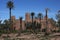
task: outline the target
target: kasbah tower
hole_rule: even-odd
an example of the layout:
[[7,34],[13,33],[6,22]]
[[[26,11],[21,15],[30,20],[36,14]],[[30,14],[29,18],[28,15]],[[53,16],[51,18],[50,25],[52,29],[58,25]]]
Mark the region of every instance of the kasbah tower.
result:
[[[27,12],[25,15],[25,20],[22,20],[22,29],[20,26],[20,20],[15,18],[15,16],[11,16],[11,20],[13,21],[13,28],[16,30],[21,30],[19,29],[26,30],[26,28],[25,23],[30,22],[32,22],[31,15],[31,14]],[[53,25],[53,21],[49,18],[47,16],[47,23],[48,21],[47,25],[48,27],[47,28],[48,32],[55,30],[59,30],[58,29],[57,27]],[[44,16],[42,20],[41,18],[41,30],[40,28],[41,31],[45,29],[46,27],[46,16]],[[35,19],[34,17],[33,21],[36,21],[38,24],[40,22],[39,18]]]

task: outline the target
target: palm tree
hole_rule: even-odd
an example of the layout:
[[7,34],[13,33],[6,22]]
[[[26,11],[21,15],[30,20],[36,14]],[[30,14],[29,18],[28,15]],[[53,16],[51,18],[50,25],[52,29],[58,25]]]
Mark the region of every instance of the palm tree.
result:
[[22,28],[22,17],[19,18],[20,22],[20,28],[19,32],[17,36],[19,36],[21,34]]
[[11,8],[12,10],[14,6],[12,1],[8,1],[7,4],[7,8],[8,6],[10,13],[9,11],[10,19],[10,25],[11,23]]
[[[12,29],[12,25],[11,16],[11,11],[14,7],[13,2],[12,1],[8,1],[7,4],[7,8],[9,8],[9,17],[10,15],[9,22],[10,26]],[[11,29],[11,31],[12,31],[12,30]]]
[[38,17],[40,21],[40,25],[41,24],[41,20],[43,16],[41,12],[40,14],[39,12]]
[[46,22],[47,24],[47,19],[48,15],[47,15],[49,8],[44,9],[46,10]]
[[20,22],[20,28],[18,32],[18,35],[16,36],[20,36],[21,35],[22,27],[22,17],[19,18]]
[[59,9],[57,15],[56,13],[57,25],[59,28],[60,30],[60,11]]
[[46,35],[47,33],[48,29],[47,31],[48,22],[47,18],[48,16],[47,15],[49,8],[44,9],[46,10]]
[[35,13],[33,12],[31,13],[32,21],[32,28],[34,31],[34,28],[33,25],[34,27],[33,22],[33,18]]
[[32,25],[33,23],[33,17],[35,13],[33,12],[31,13],[32,19]]
[[20,30],[22,30],[22,17],[20,17]]

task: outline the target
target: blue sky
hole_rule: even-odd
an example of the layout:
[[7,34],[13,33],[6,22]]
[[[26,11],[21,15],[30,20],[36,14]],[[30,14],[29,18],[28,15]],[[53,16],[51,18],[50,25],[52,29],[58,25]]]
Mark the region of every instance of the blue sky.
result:
[[[60,0],[13,0],[14,4],[14,9],[12,9],[12,15],[16,16],[17,20],[20,16],[22,16],[24,20],[25,16],[26,11],[27,12],[31,12],[29,13],[34,12],[35,12],[35,16],[36,15],[40,12],[44,15],[45,15],[45,8],[49,8],[50,9],[48,13],[48,17],[50,18],[54,18],[55,20],[55,15],[60,8]],[[6,3],[10,0],[0,0],[0,20],[10,19],[9,18],[9,10],[6,5]]]

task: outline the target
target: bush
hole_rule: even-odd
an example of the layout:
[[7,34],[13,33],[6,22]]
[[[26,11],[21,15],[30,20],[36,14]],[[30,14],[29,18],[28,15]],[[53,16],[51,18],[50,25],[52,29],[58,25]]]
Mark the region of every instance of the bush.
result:
[[2,34],[3,33],[0,33],[0,37]]
[[42,29],[42,32],[46,32],[46,29]]
[[23,33],[30,32],[28,31],[30,30],[25,30],[20,33]]
[[13,30],[12,33],[18,33],[18,30]]

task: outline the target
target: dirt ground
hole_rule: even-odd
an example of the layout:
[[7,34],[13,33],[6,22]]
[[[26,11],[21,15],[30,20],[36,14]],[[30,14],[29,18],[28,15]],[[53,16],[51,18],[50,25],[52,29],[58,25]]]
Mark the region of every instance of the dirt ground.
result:
[[10,37],[5,37],[8,35],[6,34],[3,34],[0,38],[0,40],[60,40],[60,33],[57,33],[51,34],[48,36],[44,36],[44,33],[38,34],[22,34],[18,36],[17,35],[19,34],[15,34],[11,33],[12,34],[8,34]]

